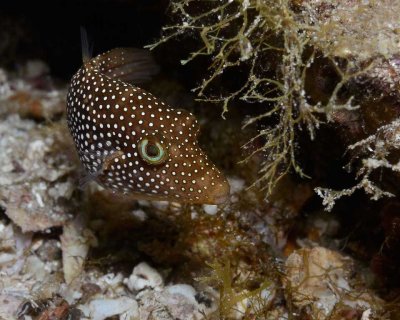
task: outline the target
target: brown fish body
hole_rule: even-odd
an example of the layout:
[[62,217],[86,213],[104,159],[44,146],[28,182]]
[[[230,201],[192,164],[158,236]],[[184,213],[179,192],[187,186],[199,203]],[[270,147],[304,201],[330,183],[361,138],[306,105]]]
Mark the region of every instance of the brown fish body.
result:
[[115,49],[85,62],[72,79],[67,98],[67,121],[81,161],[89,176],[105,187],[119,194],[135,196],[149,199],[211,204],[224,202],[229,192],[229,186],[226,180],[198,146],[197,141],[199,126],[193,115],[185,110],[172,109],[148,92],[120,79],[139,81],[148,77],[150,64],[148,56],[140,50],[132,49]]

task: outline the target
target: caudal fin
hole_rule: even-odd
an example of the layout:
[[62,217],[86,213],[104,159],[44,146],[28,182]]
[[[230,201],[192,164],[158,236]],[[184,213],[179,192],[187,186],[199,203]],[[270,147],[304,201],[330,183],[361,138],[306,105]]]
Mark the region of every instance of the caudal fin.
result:
[[158,74],[159,68],[149,51],[143,49],[131,48],[116,48],[98,56],[95,58],[99,71],[104,74],[113,79],[118,79],[126,82],[130,82],[135,84],[142,83],[151,79],[153,75]]

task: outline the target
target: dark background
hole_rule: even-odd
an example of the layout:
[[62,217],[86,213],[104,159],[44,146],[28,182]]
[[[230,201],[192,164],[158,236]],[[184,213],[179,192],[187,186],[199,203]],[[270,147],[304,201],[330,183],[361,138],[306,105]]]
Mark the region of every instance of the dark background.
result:
[[[65,85],[79,68],[82,62],[80,27],[85,27],[93,46],[93,55],[118,47],[140,47],[153,43],[160,38],[162,27],[172,22],[168,10],[169,0],[88,0],[36,1],[0,0],[0,66],[15,70],[27,60],[40,59],[49,65],[52,77],[59,78]],[[387,284],[396,286],[400,283],[399,268],[398,242],[382,256],[380,251],[384,238],[391,236],[384,232],[380,220],[398,212],[399,202],[384,207],[384,202],[370,202],[363,193],[358,193],[337,203],[333,213],[340,220],[343,232],[338,236],[346,240],[346,250],[367,263],[375,257],[371,264],[375,272],[388,279]],[[353,184],[355,179],[342,168],[349,161],[344,157],[345,151],[341,149],[341,139],[335,127],[326,126],[318,130],[317,140],[311,141],[307,135],[300,136],[297,159],[305,170],[314,180],[310,182],[313,186],[327,186],[339,189]],[[265,110],[265,105],[248,105],[235,101],[236,108],[231,107],[228,116],[229,121],[220,121],[220,106],[197,107],[195,114],[203,117],[206,113],[209,120],[203,127],[203,132],[214,135],[213,139],[206,138],[210,157],[226,172],[240,173],[235,164],[240,158],[240,145],[247,141],[246,134],[239,129],[243,120],[253,114],[259,114]],[[163,98],[178,90],[174,84],[184,85],[183,93],[187,93],[200,82],[206,71],[209,61],[207,57],[196,58],[195,62],[183,66],[178,62],[200,45],[191,34],[183,38],[171,41],[154,51],[155,58],[170,86],[166,86],[164,81],[159,87],[165,87]],[[293,231],[293,239],[302,231],[304,218],[311,212],[321,211],[321,199],[314,195],[298,217],[296,227]],[[235,69],[233,74],[226,76],[220,83],[219,89],[234,87],[248,74]],[[170,105],[182,107],[191,106],[192,96],[186,101],[180,91]],[[272,123],[261,123],[260,127],[264,128]],[[397,234],[391,237],[396,240],[400,238]],[[292,179],[300,180],[295,174]],[[222,149],[220,141],[225,141]]]
[[[81,55],[80,26],[85,27],[93,44],[93,51],[94,55],[119,46],[140,47],[153,42],[161,36],[161,27],[169,21],[166,13],[169,0],[88,0],[86,1],[55,1],[51,2],[31,1],[2,1],[0,5],[0,66],[12,69],[18,64],[22,63],[26,60],[39,58],[47,63],[50,67],[52,75],[68,81],[71,76],[81,66]],[[170,56],[163,53],[164,58]]]

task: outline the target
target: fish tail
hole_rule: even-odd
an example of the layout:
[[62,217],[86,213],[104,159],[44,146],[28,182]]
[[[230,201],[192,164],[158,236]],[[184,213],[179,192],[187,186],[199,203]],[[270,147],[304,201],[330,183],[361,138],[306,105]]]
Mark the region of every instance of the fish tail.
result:
[[92,50],[93,48],[91,44],[89,44],[89,41],[87,31],[82,25],[80,28],[81,37],[82,55],[82,59],[84,64],[88,62],[92,57]]
[[100,72],[113,79],[119,79],[119,80],[136,84],[145,82],[151,79],[153,75],[158,74],[159,68],[149,51],[144,49],[130,48],[116,48],[96,57]]

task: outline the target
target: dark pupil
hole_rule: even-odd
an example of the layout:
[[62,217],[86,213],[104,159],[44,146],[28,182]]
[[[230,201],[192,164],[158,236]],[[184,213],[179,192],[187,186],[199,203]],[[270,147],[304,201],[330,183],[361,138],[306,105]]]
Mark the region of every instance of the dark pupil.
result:
[[155,157],[159,155],[159,150],[157,146],[153,144],[148,144],[146,148],[146,152],[149,157]]

